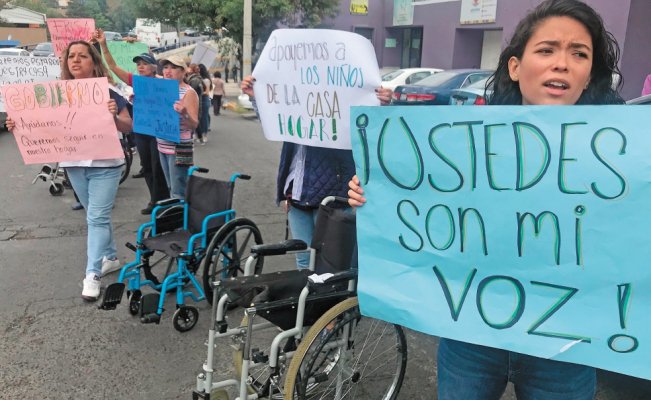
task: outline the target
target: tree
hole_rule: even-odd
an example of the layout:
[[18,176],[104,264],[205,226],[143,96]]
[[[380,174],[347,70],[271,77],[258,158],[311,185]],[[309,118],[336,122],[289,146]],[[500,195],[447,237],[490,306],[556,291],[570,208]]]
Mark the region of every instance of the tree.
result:
[[[322,26],[325,19],[335,17],[338,13],[340,0],[266,0],[266,1],[253,1],[253,43],[258,39],[266,40],[269,35],[280,23],[289,27],[303,27],[310,28]],[[241,41],[243,33],[243,0],[220,0],[220,14],[221,20],[226,22],[225,26],[237,41]]]
[[[45,14],[49,18],[58,18],[63,17],[63,13],[58,9],[58,3],[54,0],[13,0],[10,5],[23,7],[31,10],[37,12]],[[3,0],[0,3],[0,9],[3,6],[2,2],[8,3]]]
[[113,28],[113,23],[107,16],[104,10],[107,10],[106,0],[71,0],[68,5],[66,15],[70,18],[93,18],[95,21],[95,26],[101,28],[109,30]]

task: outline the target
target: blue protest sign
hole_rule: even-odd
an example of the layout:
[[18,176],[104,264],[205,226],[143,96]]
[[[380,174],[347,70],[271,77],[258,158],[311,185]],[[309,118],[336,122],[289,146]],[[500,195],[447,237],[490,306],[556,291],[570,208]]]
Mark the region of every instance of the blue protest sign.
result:
[[358,174],[368,201],[357,212],[360,275],[358,291],[362,313],[427,333],[556,360],[589,365],[651,380],[651,332],[648,315],[651,302],[651,240],[648,232],[651,226],[651,114],[646,106],[543,106],[431,107],[353,107],[351,114],[351,135]]
[[179,98],[179,85],[178,81],[172,80],[134,76],[133,80],[134,98],[134,115],[133,128],[134,132],[148,135],[178,143],[180,142],[180,128],[179,113],[173,109],[173,105]]

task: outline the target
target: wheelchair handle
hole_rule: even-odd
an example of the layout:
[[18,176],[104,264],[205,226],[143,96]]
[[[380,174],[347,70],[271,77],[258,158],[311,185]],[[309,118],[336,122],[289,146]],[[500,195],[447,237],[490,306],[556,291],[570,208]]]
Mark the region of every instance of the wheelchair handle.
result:
[[246,174],[236,173],[235,173],[231,175],[230,182],[235,182],[236,179],[249,180],[251,179],[251,176]]
[[209,169],[201,167],[197,167],[193,170],[199,173],[208,173],[209,171]]

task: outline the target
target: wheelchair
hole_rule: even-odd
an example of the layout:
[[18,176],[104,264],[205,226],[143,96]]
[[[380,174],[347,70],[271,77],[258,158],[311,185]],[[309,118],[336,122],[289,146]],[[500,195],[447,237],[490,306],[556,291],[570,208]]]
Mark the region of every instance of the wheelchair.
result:
[[[355,214],[333,207],[331,203],[348,203],[344,198],[327,197],[320,206],[310,249],[303,241],[289,240],[281,243],[253,246],[244,271],[251,272],[256,259],[306,250],[310,252],[310,269],[250,275],[213,281],[217,301],[213,302],[211,323],[207,343],[207,356],[193,392],[192,400],[229,400],[229,391],[235,392],[237,400],[267,399],[351,399],[356,398],[393,400],[397,398],[405,373],[407,358],[406,338],[400,326],[360,315],[356,294],[357,280]],[[230,338],[236,375],[230,379],[215,381],[215,355],[216,339]],[[224,311],[229,303],[235,303],[245,308],[242,323],[229,324]]]
[[[185,304],[185,298],[190,297],[196,302],[206,299],[206,292],[195,276],[202,263],[218,278],[236,276],[241,269],[239,252],[248,252],[247,247],[262,244],[262,236],[254,222],[245,218],[235,218],[235,210],[231,208],[235,179],[249,180],[251,176],[234,173],[229,181],[222,181],[200,177],[194,173],[208,173],[206,168],[193,167],[189,169],[185,200],[171,199],[161,201],[154,207],[150,221],[140,226],[137,232],[136,244],[126,243],[127,247],[136,253],[135,260],[123,266],[117,282],[108,286],[98,308],[105,310],[114,310],[121,301],[126,286],[129,312],[134,316],[139,315],[142,323],[160,323],[166,294],[176,291],[176,310],[173,316],[173,327],[180,332],[190,331],[198,321],[198,309]],[[167,259],[167,267],[163,274],[155,274],[154,267]],[[156,292],[143,294],[142,286],[148,286]],[[253,272],[261,273],[262,262],[256,264]]]

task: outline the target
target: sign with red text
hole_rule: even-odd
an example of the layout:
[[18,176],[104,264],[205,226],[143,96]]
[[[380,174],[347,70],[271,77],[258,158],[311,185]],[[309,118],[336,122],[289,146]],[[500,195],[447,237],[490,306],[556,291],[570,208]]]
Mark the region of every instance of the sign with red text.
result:
[[269,140],[291,142],[310,146],[343,149],[351,149],[349,125],[350,107],[354,105],[380,105],[374,90],[380,86],[381,80],[374,49],[370,41],[358,34],[337,30],[315,29],[280,29],[273,31],[260,56],[253,74],[256,80],[254,86],[259,114],[265,136]]
[[71,161],[112,159],[124,157],[119,141],[116,126],[112,116],[108,110],[109,90],[107,78],[86,79],[57,81],[23,84],[6,85],[1,88],[8,116],[15,122],[16,126],[13,132],[25,164],[29,164]]
[[47,23],[55,53],[56,56],[60,56],[70,42],[81,40],[88,41],[95,28],[95,23],[94,19],[88,18],[73,19],[71,18],[48,18]]

